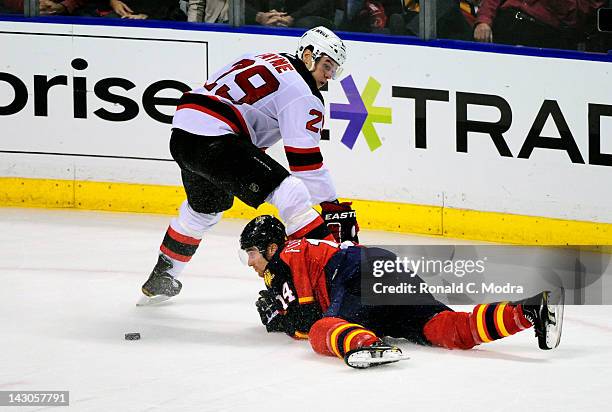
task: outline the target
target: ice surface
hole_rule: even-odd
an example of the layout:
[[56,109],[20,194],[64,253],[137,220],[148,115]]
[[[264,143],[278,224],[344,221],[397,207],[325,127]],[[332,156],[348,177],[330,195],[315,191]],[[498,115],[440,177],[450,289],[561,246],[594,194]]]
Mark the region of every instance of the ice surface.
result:
[[[266,334],[253,305],[262,281],[236,258],[237,237],[245,221],[225,220],[206,236],[199,250],[181,278],[185,287],[178,297],[157,307],[135,307],[140,287],[155,263],[157,251],[170,217],[136,214],[0,208],[0,390],[70,390],[70,410],[87,411],[289,411],[294,410],[345,411],[378,410],[391,411],[564,410],[610,410],[612,406],[612,306],[567,307],[562,344],[554,351],[540,351],[531,330],[466,352],[423,347],[396,341],[412,359],[396,364],[362,371],[350,369],[339,360],[314,354],[307,342],[293,340],[282,334]],[[362,231],[363,243],[457,243],[450,240]],[[124,333],[141,332],[140,341],[124,341]],[[29,411],[48,408],[23,407],[9,410]]]

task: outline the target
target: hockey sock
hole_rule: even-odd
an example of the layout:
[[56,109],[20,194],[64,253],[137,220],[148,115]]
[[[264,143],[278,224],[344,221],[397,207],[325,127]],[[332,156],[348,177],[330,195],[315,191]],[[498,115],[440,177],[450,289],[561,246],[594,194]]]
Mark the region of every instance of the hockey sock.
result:
[[287,234],[290,239],[298,239],[304,237],[316,239],[334,240],[334,239],[322,218],[311,206],[312,200],[307,188],[301,180],[293,176],[288,176],[281,183],[266,199],[267,202],[273,205],[278,209],[281,220],[284,222]]
[[172,262],[173,266],[166,272],[175,277],[179,275],[195,253],[201,241],[203,234],[217,224],[222,219],[222,213],[200,213],[193,210],[186,199],[179,209],[179,214],[176,218],[172,219],[164,238],[160,247],[160,252],[164,255]]
[[473,310],[470,317],[470,323],[473,334],[477,343],[488,342],[512,335],[533,325],[523,316],[521,305],[515,306],[506,302],[497,303],[477,305]]
[[444,311],[434,316],[424,327],[424,333],[426,337],[433,345],[445,347],[451,349],[469,349],[477,345],[506,337],[533,326],[523,315],[521,305],[515,306],[506,302],[496,303],[477,305],[471,313]]
[[337,356],[342,359],[347,352],[351,350],[371,345],[381,340],[371,331],[358,324],[350,323],[343,319],[334,317],[324,317],[313,324],[309,333],[309,340],[314,351],[320,354],[330,356]]
[[182,233],[175,229],[171,223],[167,230],[159,250],[172,261],[173,267],[167,272],[176,278],[179,275],[195,253],[202,239],[195,238]]

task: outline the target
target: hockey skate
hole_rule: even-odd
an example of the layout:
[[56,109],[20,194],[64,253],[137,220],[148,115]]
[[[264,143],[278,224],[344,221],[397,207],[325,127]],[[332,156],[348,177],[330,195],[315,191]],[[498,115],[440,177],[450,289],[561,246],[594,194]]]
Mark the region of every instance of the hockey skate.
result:
[[347,365],[354,368],[360,369],[392,363],[402,360],[409,359],[409,356],[403,355],[401,349],[394,346],[388,345],[382,342],[371,345],[353,350],[346,353],[344,360]]
[[553,349],[559,346],[562,330],[564,307],[564,289],[562,288],[555,292],[545,291],[535,296],[513,303],[522,305],[523,314],[533,325],[540,349],[547,350]]
[[157,263],[148,279],[143,285],[141,289],[145,296],[142,296],[136,305],[139,306],[147,306],[165,301],[178,294],[181,290],[182,286],[181,282],[174,278],[167,272],[172,266],[172,262],[162,255],[159,255]]

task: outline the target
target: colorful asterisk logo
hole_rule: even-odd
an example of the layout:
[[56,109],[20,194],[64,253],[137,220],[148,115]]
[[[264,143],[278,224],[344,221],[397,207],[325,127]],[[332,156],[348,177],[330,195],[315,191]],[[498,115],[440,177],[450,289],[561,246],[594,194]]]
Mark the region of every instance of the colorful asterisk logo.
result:
[[349,102],[348,104],[342,104],[332,103],[330,106],[330,117],[334,119],[342,119],[350,121],[341,140],[343,144],[352,149],[358,137],[360,131],[362,131],[369,149],[373,151],[380,147],[382,143],[374,127],[374,123],[383,123],[390,124],[392,121],[392,112],[390,107],[378,107],[372,106],[381,87],[380,83],[371,76],[360,96],[352,76],[348,76],[340,82]]

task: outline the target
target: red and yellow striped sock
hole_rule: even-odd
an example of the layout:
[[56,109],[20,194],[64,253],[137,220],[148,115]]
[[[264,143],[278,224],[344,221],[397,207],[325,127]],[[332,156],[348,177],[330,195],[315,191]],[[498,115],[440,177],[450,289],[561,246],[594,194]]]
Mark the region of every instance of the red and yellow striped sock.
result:
[[506,337],[533,326],[523,315],[522,307],[511,305],[507,302],[477,305],[471,313],[447,311],[439,313],[427,322],[423,330],[424,334],[431,344],[451,349],[469,349],[477,345]]
[[309,338],[311,345],[316,352],[325,355],[343,358],[345,354],[351,350],[371,345],[381,340],[371,331],[358,324],[350,323],[343,319],[332,317],[325,317],[314,323],[309,333]]
[[532,325],[524,316],[520,305],[515,306],[505,302],[499,303],[483,304],[475,306],[470,316],[470,325],[474,339],[477,344],[489,342],[512,335],[520,331],[531,327]]

